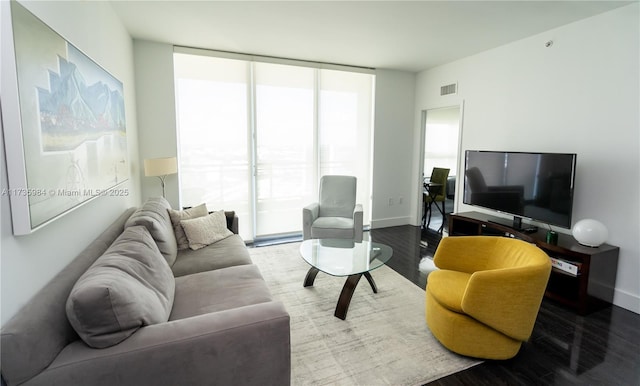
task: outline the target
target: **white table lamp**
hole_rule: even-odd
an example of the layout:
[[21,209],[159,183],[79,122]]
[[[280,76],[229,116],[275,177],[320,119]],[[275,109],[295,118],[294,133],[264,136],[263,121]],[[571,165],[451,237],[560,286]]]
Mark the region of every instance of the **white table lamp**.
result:
[[591,247],[597,247],[606,242],[608,235],[608,230],[601,222],[591,219],[584,219],[579,221],[573,226],[572,231],[573,236],[580,244]]
[[144,159],[144,166],[145,176],[150,177],[157,177],[161,180],[162,192],[164,198],[165,196],[165,179],[167,175],[173,174],[177,173],[177,157],[168,157],[164,158]]

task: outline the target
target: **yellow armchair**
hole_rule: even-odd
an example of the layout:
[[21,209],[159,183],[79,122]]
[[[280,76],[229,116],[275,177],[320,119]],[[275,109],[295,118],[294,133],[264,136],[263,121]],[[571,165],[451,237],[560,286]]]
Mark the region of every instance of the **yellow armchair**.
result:
[[433,335],[447,348],[462,355],[488,359],[509,359],[517,354],[523,341],[528,340],[531,335],[551,270],[551,264],[547,254],[535,246],[524,241],[502,237],[482,236],[443,237],[434,256],[434,263],[439,269],[429,274],[426,290],[426,321]]

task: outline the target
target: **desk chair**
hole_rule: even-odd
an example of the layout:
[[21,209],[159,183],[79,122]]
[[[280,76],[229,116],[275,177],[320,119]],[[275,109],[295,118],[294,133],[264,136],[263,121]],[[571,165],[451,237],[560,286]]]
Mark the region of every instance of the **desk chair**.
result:
[[[450,169],[434,167],[429,182],[424,183],[425,190],[423,193],[423,228],[428,228],[431,219],[432,209],[432,205],[435,203],[437,209],[442,215],[442,224],[438,232],[442,232],[446,219],[446,209],[445,204],[447,196],[446,195],[446,189],[448,177]],[[438,207],[438,202],[442,202],[442,207]]]

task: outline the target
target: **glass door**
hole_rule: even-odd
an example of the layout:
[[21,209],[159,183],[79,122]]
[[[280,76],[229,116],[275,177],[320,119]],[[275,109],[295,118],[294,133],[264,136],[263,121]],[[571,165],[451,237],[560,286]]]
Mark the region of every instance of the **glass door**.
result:
[[191,207],[205,202],[210,210],[233,210],[244,220],[239,223],[241,236],[246,237],[252,233],[251,215],[250,184],[250,144],[247,130],[249,126],[247,101],[249,93],[249,63],[242,61],[210,57],[176,54],[174,61],[179,152],[179,171],[181,203]]
[[314,182],[317,178],[314,153],[315,121],[315,70],[311,68],[265,63],[254,63],[255,95],[255,119],[256,173],[255,177],[256,209],[255,234],[257,238],[280,234],[300,232],[301,224],[302,208],[315,200]]
[[370,215],[371,153],[373,118],[372,109],[374,94],[374,84],[370,75],[323,69],[319,71],[320,76],[319,83],[320,94],[319,107],[319,145],[320,149],[319,158],[320,175],[339,174],[356,176],[358,182],[356,202],[363,205],[364,221],[365,226],[369,225]]

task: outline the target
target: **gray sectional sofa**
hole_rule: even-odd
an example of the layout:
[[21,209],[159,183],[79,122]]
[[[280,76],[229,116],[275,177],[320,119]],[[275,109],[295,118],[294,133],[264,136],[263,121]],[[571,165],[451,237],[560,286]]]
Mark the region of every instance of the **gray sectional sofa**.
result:
[[242,239],[237,234],[237,216],[227,217],[231,235],[196,250],[178,248],[179,238],[171,221],[169,203],[161,197],[148,200],[141,208],[127,210],[13,317],[1,330],[1,371],[4,382],[10,385],[290,385],[290,331],[289,316],[281,303],[273,299],[258,269],[252,262]]

